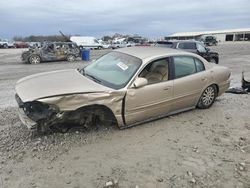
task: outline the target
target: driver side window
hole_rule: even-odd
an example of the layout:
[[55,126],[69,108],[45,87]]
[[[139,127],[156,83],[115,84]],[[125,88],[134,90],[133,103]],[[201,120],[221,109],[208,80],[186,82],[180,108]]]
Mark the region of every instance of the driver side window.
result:
[[147,65],[142,71],[139,75],[139,77],[142,77],[147,79],[148,80],[148,84],[152,84],[157,83],[168,80],[169,75],[168,62],[168,58],[163,58],[165,59],[160,59],[152,62]]

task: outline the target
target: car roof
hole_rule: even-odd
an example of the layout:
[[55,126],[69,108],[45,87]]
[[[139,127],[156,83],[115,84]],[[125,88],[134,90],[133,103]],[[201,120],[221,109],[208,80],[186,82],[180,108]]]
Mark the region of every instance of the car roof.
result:
[[152,47],[133,47],[121,48],[115,51],[123,53],[139,58],[143,60],[148,59],[152,59],[163,56],[181,55],[187,55],[196,56],[195,54],[179,50],[170,48],[154,47],[150,46]]

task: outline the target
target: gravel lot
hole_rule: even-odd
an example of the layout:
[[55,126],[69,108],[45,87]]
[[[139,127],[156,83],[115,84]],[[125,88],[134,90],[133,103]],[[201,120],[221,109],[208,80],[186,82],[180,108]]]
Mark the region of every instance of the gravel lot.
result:
[[[89,188],[99,188],[104,187],[106,181],[117,180],[120,188],[138,188],[195,187],[250,188],[250,95],[243,95],[225,94],[218,98],[215,103],[210,109],[204,110],[197,109],[131,128],[123,130],[112,128],[85,132],[80,130],[75,130],[65,134],[53,133],[41,136],[31,132],[24,127],[18,118],[14,96],[14,85],[18,79],[35,73],[60,69],[81,67],[85,63],[79,59],[76,63],[59,62],[42,63],[38,65],[23,64],[20,60],[20,55],[23,49],[0,49],[0,188],[33,188],[38,187],[47,188],[56,187]],[[247,78],[250,74],[250,42],[240,42],[238,43],[224,43],[210,49],[220,52],[220,64],[229,67],[232,72],[232,85],[240,85],[241,75],[242,70],[245,70]],[[109,50],[91,51],[91,59],[95,59]]]

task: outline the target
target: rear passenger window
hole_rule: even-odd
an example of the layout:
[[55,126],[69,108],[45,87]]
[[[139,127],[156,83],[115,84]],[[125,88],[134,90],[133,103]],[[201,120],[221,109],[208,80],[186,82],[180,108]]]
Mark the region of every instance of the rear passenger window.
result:
[[200,72],[205,70],[204,64],[198,59],[194,58],[196,66],[197,72]]
[[196,49],[196,44],[192,42],[183,42],[185,43],[180,43],[178,44],[178,48],[183,49]]
[[180,57],[176,56],[178,57],[173,57],[174,62],[175,78],[179,78],[190,75],[196,73],[196,68],[195,64],[194,59],[193,57],[183,56],[178,56]]

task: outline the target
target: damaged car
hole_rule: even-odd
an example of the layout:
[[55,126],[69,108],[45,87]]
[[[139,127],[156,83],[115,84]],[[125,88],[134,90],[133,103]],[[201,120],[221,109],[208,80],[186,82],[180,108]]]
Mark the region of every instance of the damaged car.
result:
[[100,125],[111,125],[116,124],[120,128],[125,128],[191,109],[198,108],[205,109],[210,107],[214,103],[215,99],[226,91],[230,84],[230,72],[228,68],[209,63],[203,58],[195,54],[187,52],[171,49],[152,47],[132,47],[115,50],[101,57],[92,63],[80,69],[74,69],[62,70],[37,74],[26,77],[18,81],[15,87],[20,119],[28,128],[43,131],[49,130],[55,127],[58,129],[62,128],[64,124],[74,125],[75,124],[81,125],[87,128]]
[[71,62],[75,61],[76,58],[80,56],[80,50],[75,43],[69,42],[48,42],[44,44],[43,43],[42,47],[35,47],[29,48],[29,50],[22,53],[21,57],[22,61],[27,63],[34,64],[38,64],[41,62],[55,61],[64,60]]

